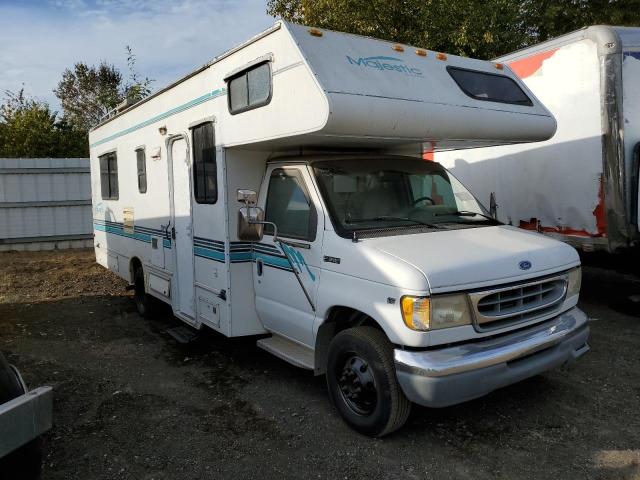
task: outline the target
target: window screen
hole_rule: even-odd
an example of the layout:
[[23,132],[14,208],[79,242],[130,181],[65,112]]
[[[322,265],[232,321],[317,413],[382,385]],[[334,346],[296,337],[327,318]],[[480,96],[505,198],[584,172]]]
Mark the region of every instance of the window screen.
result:
[[100,167],[101,195],[103,200],[118,199],[119,194],[118,187],[117,160],[117,156],[115,152],[109,153],[99,157]]
[[[279,236],[312,241],[315,237],[316,223],[311,204],[303,186],[303,181],[298,171],[286,171],[279,168],[272,173],[269,183],[266,205],[265,220],[276,224]],[[273,227],[266,224],[265,233],[273,235]]]
[[532,106],[534,104],[516,82],[507,76],[484,72],[453,67],[447,67],[447,70],[451,76],[464,93],[473,98],[479,100]]
[[140,193],[146,193],[147,189],[146,161],[145,149],[141,148],[136,150],[137,167],[137,171],[138,187]]
[[271,71],[269,62],[265,62],[244,71],[234,76],[228,80],[228,87],[229,109],[232,114],[238,113],[262,106],[267,105],[270,101],[272,88],[271,81]]
[[195,199],[197,203],[206,204],[214,204],[217,200],[217,180],[214,131],[213,123],[209,122],[197,126],[192,129],[194,166],[193,171],[194,179]]

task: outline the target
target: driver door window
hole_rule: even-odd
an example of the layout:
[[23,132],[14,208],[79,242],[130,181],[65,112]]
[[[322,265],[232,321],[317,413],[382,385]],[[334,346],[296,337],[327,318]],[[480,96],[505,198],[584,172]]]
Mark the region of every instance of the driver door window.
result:
[[[314,241],[316,234],[316,216],[299,171],[291,169],[277,169],[272,172],[269,182],[265,211],[265,220],[276,224],[278,231],[278,236],[309,241]],[[265,234],[273,236],[273,227],[268,224],[265,228]]]

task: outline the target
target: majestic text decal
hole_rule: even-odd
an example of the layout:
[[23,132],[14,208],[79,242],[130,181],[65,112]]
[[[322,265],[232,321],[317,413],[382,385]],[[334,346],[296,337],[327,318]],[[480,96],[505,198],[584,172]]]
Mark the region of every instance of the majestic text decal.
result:
[[361,67],[374,69],[382,71],[393,71],[412,76],[423,76],[422,72],[420,69],[406,65],[403,60],[398,58],[385,56],[361,57],[355,59],[348,55],[346,57],[349,63],[349,64]]

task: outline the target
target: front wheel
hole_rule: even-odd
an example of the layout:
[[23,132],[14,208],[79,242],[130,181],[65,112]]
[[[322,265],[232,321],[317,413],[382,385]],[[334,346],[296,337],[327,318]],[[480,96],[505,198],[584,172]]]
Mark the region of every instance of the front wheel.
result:
[[336,335],[329,346],[327,370],[327,383],[332,402],[346,423],[359,432],[371,436],[380,437],[399,429],[406,421],[410,412],[411,404],[402,391],[397,381],[393,356],[393,347],[382,331],[372,327],[358,327],[345,330]]

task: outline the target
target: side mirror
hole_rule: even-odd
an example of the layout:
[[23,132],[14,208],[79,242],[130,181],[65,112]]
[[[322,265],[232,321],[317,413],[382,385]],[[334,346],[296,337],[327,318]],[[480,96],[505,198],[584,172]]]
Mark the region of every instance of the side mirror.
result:
[[263,237],[264,219],[264,212],[261,208],[253,206],[240,207],[238,214],[238,236],[239,240],[253,242],[257,242],[261,241]]

